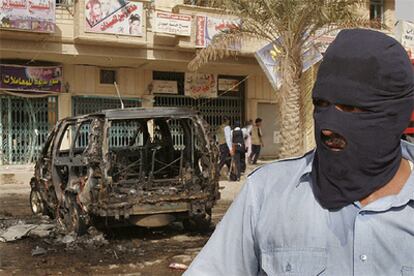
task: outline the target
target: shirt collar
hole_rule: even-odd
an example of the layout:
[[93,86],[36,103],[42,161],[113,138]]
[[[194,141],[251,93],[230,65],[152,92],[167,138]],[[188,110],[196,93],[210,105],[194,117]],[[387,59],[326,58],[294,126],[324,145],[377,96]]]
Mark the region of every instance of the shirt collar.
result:
[[[376,211],[384,210],[393,207],[397,207],[406,205],[409,201],[414,200],[414,171],[412,171],[410,176],[405,185],[397,195],[388,196],[377,200],[370,204],[364,207],[365,211],[367,209],[365,207],[369,207],[369,210]],[[315,149],[305,154],[306,161],[306,165],[303,172],[302,176],[300,178],[300,183],[304,181],[308,177],[312,171],[312,165],[316,149]],[[402,154],[403,158],[412,161],[414,164],[414,145],[406,141],[402,140],[401,143]],[[354,204],[360,207],[359,201],[354,203]]]

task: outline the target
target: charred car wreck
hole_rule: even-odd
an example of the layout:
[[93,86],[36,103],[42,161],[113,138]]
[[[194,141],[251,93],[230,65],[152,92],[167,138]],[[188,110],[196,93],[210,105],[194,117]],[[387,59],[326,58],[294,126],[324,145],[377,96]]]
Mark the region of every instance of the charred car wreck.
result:
[[42,213],[55,217],[69,232],[84,233],[89,225],[94,224],[95,218],[105,221],[109,226],[120,223],[129,223],[146,227],[157,227],[166,225],[175,220],[182,220],[185,227],[195,230],[208,226],[210,222],[212,207],[219,198],[217,164],[218,152],[211,134],[205,121],[192,110],[179,108],[129,108],[118,110],[107,110],[99,113],[64,119],[58,122],[50,134],[35,167],[35,175],[31,180],[30,202],[33,213]]

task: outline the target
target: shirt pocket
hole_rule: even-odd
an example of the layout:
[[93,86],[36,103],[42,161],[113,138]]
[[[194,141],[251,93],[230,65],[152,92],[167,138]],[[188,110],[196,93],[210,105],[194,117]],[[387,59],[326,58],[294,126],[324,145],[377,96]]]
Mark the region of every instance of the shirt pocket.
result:
[[326,249],[322,248],[277,248],[268,252],[263,252],[261,258],[262,270],[268,275],[289,276],[304,275],[308,276],[321,275],[324,271],[326,269],[327,257]]
[[404,276],[414,276],[414,267],[403,266],[401,270],[401,275]]

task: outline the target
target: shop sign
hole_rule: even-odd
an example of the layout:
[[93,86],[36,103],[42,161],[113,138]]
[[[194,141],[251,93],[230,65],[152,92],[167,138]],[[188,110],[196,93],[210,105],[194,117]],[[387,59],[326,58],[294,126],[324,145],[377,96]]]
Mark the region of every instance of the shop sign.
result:
[[[241,27],[241,19],[234,19],[218,18],[203,16],[196,16],[196,47],[201,48],[207,47],[211,42],[215,36],[219,34],[228,32],[232,30],[237,29]],[[234,45],[234,49],[239,49],[241,45]]]
[[327,50],[328,46],[332,43],[338,34],[341,30],[340,29],[331,31],[329,32],[328,33],[326,29],[319,29],[321,30],[317,30],[315,35],[314,36],[313,42],[317,47],[319,52],[323,53]]
[[0,28],[21,30],[37,32],[42,32],[51,33],[55,32],[55,0],[0,0]]
[[130,2],[122,0],[86,0],[85,5],[85,32],[97,33],[112,34],[134,36],[143,36],[143,3],[139,2]]
[[165,12],[161,12],[157,11],[155,18],[155,32],[159,33],[163,33],[176,35],[183,36],[191,36],[191,31],[192,17],[189,15],[169,13]]
[[401,45],[406,49],[410,59],[413,64],[414,64],[414,23],[412,22],[404,21],[406,22],[402,22]]
[[177,81],[173,81],[157,80],[153,80],[152,84],[153,88],[152,89],[153,93],[170,94],[178,94],[177,83]]
[[[255,53],[256,59],[258,60],[259,64],[267,77],[273,88],[273,89],[278,90],[282,83],[282,79],[280,69],[280,62],[279,58],[280,52],[274,43],[269,43]],[[322,59],[322,55],[314,45],[309,45],[302,53],[302,62],[303,66],[302,70],[303,72],[307,70]]]
[[38,92],[61,92],[62,78],[62,67],[46,67],[28,66],[6,65],[2,64],[0,67],[0,90],[34,91]]
[[185,95],[195,98],[212,98],[217,97],[217,75],[213,74],[191,73],[185,73],[185,83],[184,87],[185,91]]
[[239,91],[239,87],[238,85],[240,81],[236,79],[233,79],[219,78],[218,83],[218,90],[221,91],[226,91],[237,92]]

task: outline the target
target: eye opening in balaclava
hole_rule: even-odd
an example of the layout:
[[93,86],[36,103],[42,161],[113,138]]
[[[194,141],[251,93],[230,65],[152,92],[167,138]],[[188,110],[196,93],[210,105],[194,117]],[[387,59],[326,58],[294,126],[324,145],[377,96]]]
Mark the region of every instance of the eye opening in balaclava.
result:
[[[369,30],[356,29],[341,31],[336,39],[327,50],[319,70],[313,93],[314,104],[315,136],[317,147],[313,164],[312,175],[315,195],[322,206],[329,209],[337,209],[367,196],[390,181],[397,171],[401,160],[400,136],[408,125],[413,106],[414,83],[412,67],[405,51],[399,43],[392,38],[382,33]],[[332,133],[336,133],[335,147],[342,143],[340,150],[334,150],[326,144]]]

